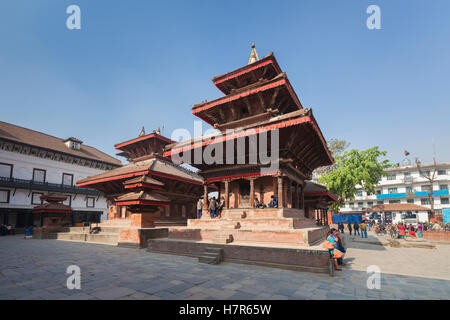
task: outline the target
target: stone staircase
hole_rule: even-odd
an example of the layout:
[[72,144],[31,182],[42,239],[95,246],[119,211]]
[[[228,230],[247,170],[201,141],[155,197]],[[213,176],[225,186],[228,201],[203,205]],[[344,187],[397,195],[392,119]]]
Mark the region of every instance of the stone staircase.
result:
[[100,227],[101,229],[99,233],[90,233],[90,227],[69,227],[71,228],[66,228],[65,232],[59,232],[54,234],[54,239],[58,240],[73,241],[80,242],[97,243],[102,244],[117,245],[119,235],[118,235],[120,228],[118,227]]
[[303,211],[299,210],[271,208],[264,209],[240,209],[224,210],[220,219],[210,219],[208,216],[201,219],[189,219],[186,227],[175,227],[169,228],[169,239],[177,240],[204,241],[219,244],[228,244],[233,242],[246,243],[266,243],[269,245],[278,245],[311,246],[316,244],[325,237],[328,227],[316,226],[313,220],[303,217]]
[[198,260],[199,263],[214,264],[218,264],[222,261],[223,257],[223,249],[214,247],[206,247],[199,257]]

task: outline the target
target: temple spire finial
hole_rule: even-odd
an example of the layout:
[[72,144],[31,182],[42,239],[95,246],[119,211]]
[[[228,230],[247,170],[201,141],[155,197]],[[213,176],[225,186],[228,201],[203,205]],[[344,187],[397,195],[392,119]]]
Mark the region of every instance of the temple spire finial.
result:
[[141,131],[138,136],[140,137],[145,135],[145,131],[144,126],[143,126]]
[[251,64],[259,60],[259,58],[255,48],[255,43],[252,43],[252,48],[250,56],[248,63],[249,64]]

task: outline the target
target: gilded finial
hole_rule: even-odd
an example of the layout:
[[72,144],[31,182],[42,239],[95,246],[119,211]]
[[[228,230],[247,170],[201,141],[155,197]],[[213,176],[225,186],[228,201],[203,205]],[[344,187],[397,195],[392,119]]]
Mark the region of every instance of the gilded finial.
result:
[[252,43],[252,48],[250,56],[248,63],[249,64],[251,64],[259,60],[259,58],[255,48],[255,43]]
[[158,127],[156,132],[159,136],[161,133],[160,127]]
[[144,136],[145,135],[145,131],[144,126],[143,126],[141,131],[138,136],[141,137],[139,136]]

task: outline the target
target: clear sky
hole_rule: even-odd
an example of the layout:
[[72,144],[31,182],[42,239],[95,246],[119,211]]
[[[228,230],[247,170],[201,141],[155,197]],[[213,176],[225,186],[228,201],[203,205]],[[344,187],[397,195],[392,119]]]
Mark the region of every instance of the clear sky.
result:
[[[211,81],[212,77],[245,65],[248,61],[251,43],[255,42],[260,58],[273,50],[282,69],[286,72],[303,105],[312,109],[326,139],[335,138],[348,140],[353,148],[363,149],[379,145],[393,162],[402,161],[404,148],[425,162],[432,160],[434,139],[438,161],[450,161],[450,0],[421,1],[417,0],[275,1],[228,1],[74,0],[1,0],[0,5],[0,98],[1,120],[64,138],[73,136],[114,156],[113,144],[136,137],[144,125],[147,131],[164,126],[164,134],[169,137],[175,128],[185,128],[192,132],[195,118],[191,113],[190,105],[223,96]],[[381,30],[370,30],[366,27],[367,7],[373,3],[381,7]],[[71,3],[81,7],[81,30],[70,30],[66,28],[67,8]]]

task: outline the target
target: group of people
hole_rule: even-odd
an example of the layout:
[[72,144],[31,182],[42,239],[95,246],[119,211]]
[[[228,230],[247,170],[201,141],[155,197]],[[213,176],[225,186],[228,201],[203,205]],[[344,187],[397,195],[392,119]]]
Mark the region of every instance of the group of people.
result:
[[343,260],[346,250],[343,244],[342,238],[341,238],[338,229],[332,228],[327,234],[326,240],[323,245],[329,250],[330,255],[333,259],[334,269],[338,271],[343,271],[339,266],[344,266],[346,265]]
[[222,210],[225,204],[225,200],[223,196],[222,196],[219,201],[214,197],[210,198],[205,205],[203,197],[200,198],[197,203],[197,219],[199,219],[202,217],[202,213],[204,208],[208,209],[211,218],[220,218]]
[[415,237],[422,238],[422,233],[424,230],[424,224],[420,223],[415,227],[411,224],[406,224],[400,223],[397,225],[392,225],[391,228],[396,228],[398,232],[398,238],[403,239],[407,237],[410,237],[417,238]]
[[[225,204],[225,200],[223,195],[218,202],[215,197],[209,198],[206,204],[206,206],[203,197],[200,198],[197,203],[197,219],[201,218],[204,209],[208,209],[211,218],[220,218],[222,210]],[[254,208],[264,208],[268,207],[273,208],[278,208],[278,198],[272,195],[271,200],[266,206],[262,201],[261,203],[255,195],[254,204]]]
[[[356,222],[352,224],[353,223],[348,223],[347,227],[350,235],[352,235],[352,231],[354,232],[354,236],[356,236],[356,234],[360,235],[363,238],[367,238],[367,231],[368,227],[364,220],[360,223]],[[340,233],[344,234],[344,225],[341,221],[341,223],[338,223],[338,228]]]
[[10,225],[1,224],[0,227],[0,234],[1,236],[8,235],[15,235],[15,229]]

